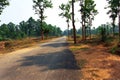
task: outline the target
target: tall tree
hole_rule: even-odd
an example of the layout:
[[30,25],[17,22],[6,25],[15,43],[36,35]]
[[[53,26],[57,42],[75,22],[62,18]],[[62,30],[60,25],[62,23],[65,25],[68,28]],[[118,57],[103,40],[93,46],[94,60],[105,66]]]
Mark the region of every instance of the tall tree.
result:
[[67,4],[63,4],[63,3],[58,7],[63,11],[58,15],[64,17],[66,18],[66,20],[68,28],[68,38],[69,36],[69,23],[71,19],[71,18],[70,5],[71,5],[69,1]]
[[119,9],[120,2],[119,4],[120,0],[105,0],[108,2],[108,6],[105,8],[109,8],[109,12],[108,10],[107,14],[110,14],[110,18],[112,18],[113,31],[113,36],[115,33],[115,21],[118,15]]
[[26,36],[30,35],[28,33],[28,27],[27,22],[23,21],[19,23],[19,28]]
[[30,17],[27,22],[28,30],[28,36],[30,37],[34,35],[35,29],[35,20],[31,17]]
[[33,0],[34,6],[33,4],[34,11],[35,9],[35,14],[37,14],[38,15],[40,19],[41,29],[41,38],[43,41],[44,37],[44,33],[43,26],[43,22],[46,17],[44,14],[44,10],[47,8],[52,8],[52,4],[51,0],[50,1],[48,0]]
[[0,16],[4,8],[8,5],[9,5],[9,4],[8,0],[0,0]]
[[74,44],[76,44],[76,30],[75,25],[74,12],[74,6],[75,0],[72,0],[72,20],[73,32],[74,40]]
[[119,16],[118,14],[119,20],[118,18],[119,22],[119,44],[120,42],[120,0],[119,1],[119,6],[118,4],[119,8],[118,10]]
[[94,20],[94,16],[97,15],[98,12],[97,11],[95,8],[96,6],[95,2],[92,0],[81,0],[80,3],[81,10],[80,8],[82,23],[81,21],[82,25],[82,39],[85,40],[86,38],[86,30],[87,26],[91,26],[92,24],[92,20]]

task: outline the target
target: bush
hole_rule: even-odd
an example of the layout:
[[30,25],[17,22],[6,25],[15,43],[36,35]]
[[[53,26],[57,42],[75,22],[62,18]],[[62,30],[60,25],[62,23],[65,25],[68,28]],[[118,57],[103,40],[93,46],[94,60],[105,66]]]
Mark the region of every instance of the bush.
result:
[[101,41],[104,42],[106,41],[107,37],[106,32],[107,34],[107,31],[105,27],[103,26],[102,26],[98,28],[99,34],[100,38],[101,36]]
[[116,54],[115,53],[117,49],[117,46],[113,47],[110,51],[112,54]]
[[3,41],[3,39],[0,35],[0,41]]

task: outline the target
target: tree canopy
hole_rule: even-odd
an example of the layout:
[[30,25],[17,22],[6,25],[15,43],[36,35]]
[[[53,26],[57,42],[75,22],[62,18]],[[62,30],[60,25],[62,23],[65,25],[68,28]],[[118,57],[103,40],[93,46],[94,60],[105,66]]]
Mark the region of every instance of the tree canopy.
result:
[[4,8],[8,5],[9,5],[9,4],[8,0],[0,0],[0,16]]
[[33,7],[35,11],[35,15],[36,13],[39,17],[41,25],[41,30],[40,28],[42,36],[41,37],[42,41],[44,38],[44,31],[43,22],[46,17],[44,14],[44,9],[48,8],[52,8],[52,2],[48,0],[33,0],[34,5],[33,6]]

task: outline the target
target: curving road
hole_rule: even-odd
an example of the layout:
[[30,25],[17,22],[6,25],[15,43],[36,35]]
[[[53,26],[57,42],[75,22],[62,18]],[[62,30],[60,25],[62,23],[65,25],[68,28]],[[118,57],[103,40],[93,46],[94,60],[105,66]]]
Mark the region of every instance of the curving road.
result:
[[68,50],[67,46],[66,37],[62,37],[57,39],[56,39],[49,41],[49,42],[37,45],[37,47],[24,49],[17,51],[16,51],[12,53],[0,56],[0,80],[79,80],[78,72],[79,74],[78,67],[77,68],[76,63],[73,54]]

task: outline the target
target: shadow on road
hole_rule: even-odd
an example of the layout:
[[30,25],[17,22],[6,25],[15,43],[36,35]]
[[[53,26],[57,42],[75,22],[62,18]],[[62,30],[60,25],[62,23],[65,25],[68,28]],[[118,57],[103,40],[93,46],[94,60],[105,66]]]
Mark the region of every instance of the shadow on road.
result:
[[23,58],[25,59],[19,61],[22,62],[21,66],[42,66],[47,68],[42,71],[47,70],[62,69],[79,69],[77,65],[76,66],[76,62],[73,55],[70,51],[66,49],[67,50],[65,50],[58,52],[51,53],[45,54],[41,54],[34,56],[28,56]]
[[56,42],[57,43],[48,43],[50,44],[41,45],[41,47],[55,47],[53,48],[60,47],[67,46],[69,44],[65,42],[60,43]]

